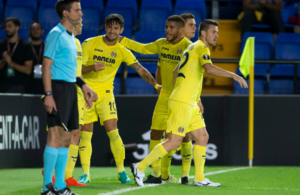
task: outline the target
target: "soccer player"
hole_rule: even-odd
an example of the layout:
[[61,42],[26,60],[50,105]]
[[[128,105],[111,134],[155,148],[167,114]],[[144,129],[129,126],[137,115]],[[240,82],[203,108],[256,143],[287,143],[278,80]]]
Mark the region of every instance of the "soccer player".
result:
[[[159,54],[159,59],[156,74],[156,79],[158,83],[163,85],[162,89],[156,104],[153,115],[151,128],[150,141],[150,151],[152,151],[154,147],[162,142],[162,137],[167,128],[168,110],[168,101],[173,89],[173,70],[179,62],[183,52],[192,42],[182,36],[182,33],[185,27],[185,21],[181,16],[173,15],[167,19],[165,28],[166,38],[161,38],[154,42],[146,44],[142,44],[131,40],[124,37],[125,38],[120,39],[122,44],[130,49],[143,54]],[[152,164],[152,174],[147,177],[144,182],[147,183],[154,183],[159,184],[168,182],[179,183],[178,179],[171,175],[170,174],[170,166],[173,154],[181,148],[171,151],[164,157],[160,161],[160,159]],[[184,139],[181,145],[182,151],[181,151],[183,167],[181,182],[186,185],[189,181],[188,178],[192,155],[192,144],[188,134]],[[165,138],[166,141],[167,134]]]
[[[88,87],[80,77],[76,77],[76,70],[77,66],[76,61],[77,51],[74,36],[72,33],[74,26],[80,23],[82,18],[81,6],[78,0],[58,0],[55,7],[58,14],[62,21],[51,30],[46,39],[45,44],[43,63],[42,68],[45,93],[44,105],[47,111],[47,124],[49,128],[46,147],[44,153],[44,177],[42,195],[51,195],[62,194],[75,195],[65,184],[64,178],[68,154],[68,149],[71,141],[72,131],[78,129],[78,114],[77,95],[75,83],[81,87],[88,107],[92,107],[92,100],[98,96]],[[51,181],[54,168],[56,172],[55,190]],[[69,131],[64,133],[63,122]]]
[[[82,92],[82,91],[77,85],[78,110],[79,114],[79,129],[72,131],[72,134],[71,143],[69,147],[68,159],[65,174],[65,181],[67,186],[86,186],[86,184],[79,183],[72,175],[73,175],[74,168],[78,157],[79,144],[80,138],[80,133],[83,127],[84,123],[85,101]],[[76,38],[75,38],[77,49],[77,69],[76,76],[78,77],[82,77],[82,50],[80,41]],[[81,23],[77,25],[76,25],[73,31],[74,36],[81,35],[82,31],[82,23]]]
[[167,141],[156,146],[148,156],[139,163],[132,163],[131,168],[137,185],[143,186],[144,170],[151,164],[164,156],[169,152],[180,146],[180,145],[185,134],[190,132],[195,140],[195,144],[193,153],[195,168],[195,173],[194,186],[220,186],[220,184],[212,182],[204,176],[204,168],[206,153],[206,147],[208,140],[208,136],[203,117],[197,104],[197,97],[200,93],[201,95],[203,76],[204,71],[215,76],[227,77],[231,77],[241,85],[241,87],[248,88],[246,81],[241,77],[231,72],[219,68],[213,65],[210,59],[210,52],[208,46],[215,46],[218,36],[218,24],[216,21],[207,19],[202,21],[199,27],[199,40],[189,46],[184,52],[179,65],[179,71],[174,89],[171,95],[168,103],[169,113],[167,132],[170,133]]
[[[136,71],[146,81],[159,90],[161,87],[147,70],[142,66],[139,63],[131,52],[118,42],[119,35],[123,32],[124,21],[122,16],[118,14],[111,14],[105,18],[105,25],[106,35],[94,37],[86,40],[82,45],[83,53],[83,65],[82,72],[85,80],[96,92],[100,98],[94,105],[91,110],[86,110],[84,118],[84,125],[82,133],[91,140],[93,129],[93,123],[97,121],[99,116],[101,125],[104,125],[105,128],[110,141],[111,150],[113,154],[116,163],[118,176],[121,183],[130,183],[131,181],[127,175],[124,168],[125,150],[123,143],[118,131],[117,122],[117,112],[115,100],[113,93],[113,81],[121,63],[124,62]],[[80,153],[86,153],[79,156],[83,156],[82,165],[84,170],[83,175],[79,181],[83,183],[90,182],[89,169],[91,154],[91,147],[90,142],[86,142],[88,145],[82,145],[82,149],[80,149]],[[94,63],[100,61],[102,61],[105,65],[105,69],[100,72],[97,64]]]

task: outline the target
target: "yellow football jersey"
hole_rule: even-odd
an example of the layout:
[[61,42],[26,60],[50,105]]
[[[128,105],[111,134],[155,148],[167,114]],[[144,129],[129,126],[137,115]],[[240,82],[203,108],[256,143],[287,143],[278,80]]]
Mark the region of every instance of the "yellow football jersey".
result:
[[189,46],[185,51],[180,62],[179,70],[174,89],[170,97],[170,100],[174,100],[187,103],[193,105],[197,104],[198,97],[201,93],[202,89],[203,74],[205,70],[204,71],[203,65],[212,63],[210,57],[210,51],[208,47],[200,40],[199,40]]
[[107,93],[111,94],[113,87],[113,81],[121,63],[125,62],[128,66],[138,62],[134,55],[126,48],[118,42],[112,46],[108,46],[103,40],[103,36],[99,36],[91,38],[84,41],[82,45],[83,55],[83,65],[87,66],[91,66],[96,62],[102,61],[105,65],[105,69],[101,71],[97,72],[92,71],[88,73],[83,75],[85,82],[97,92],[98,96],[106,96]]
[[[75,40],[77,48],[77,70],[76,75],[77,77],[81,77],[82,73],[81,74],[82,70],[82,50],[80,41],[76,38],[75,39]],[[84,100],[82,91],[77,85],[77,88],[78,100]]]
[[164,38],[159,39],[154,42],[153,42],[146,44],[142,44],[126,38],[127,37],[124,37],[121,42],[121,44],[132,50],[133,50],[139,53],[146,54],[159,54],[159,59],[158,64],[161,68],[162,88],[162,93],[164,92],[170,94],[172,93],[173,89],[173,71],[179,62],[184,50],[192,43],[191,41],[185,38],[184,38],[178,43],[174,45],[169,42]]

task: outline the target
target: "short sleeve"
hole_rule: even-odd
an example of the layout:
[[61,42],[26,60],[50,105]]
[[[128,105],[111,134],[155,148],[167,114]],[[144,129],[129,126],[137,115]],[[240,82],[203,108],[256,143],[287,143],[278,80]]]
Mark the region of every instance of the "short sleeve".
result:
[[200,65],[202,66],[206,64],[212,64],[212,62],[210,56],[210,52],[208,48],[206,47],[202,47],[204,48],[200,48],[201,50],[199,53],[199,57]]
[[89,60],[89,56],[90,52],[89,52],[92,45],[92,41],[90,40],[85,40],[82,44],[82,63],[83,65],[87,65],[87,63]]
[[138,61],[134,55],[133,55],[131,51],[126,48],[123,49],[124,53],[124,57],[123,62],[124,62],[128,65],[126,66],[129,66],[133,64],[138,62]]
[[53,60],[54,60],[55,54],[56,54],[56,50],[58,47],[59,42],[59,38],[61,34],[60,32],[55,31],[51,31],[47,36],[45,41],[44,56],[45,57],[47,57]]

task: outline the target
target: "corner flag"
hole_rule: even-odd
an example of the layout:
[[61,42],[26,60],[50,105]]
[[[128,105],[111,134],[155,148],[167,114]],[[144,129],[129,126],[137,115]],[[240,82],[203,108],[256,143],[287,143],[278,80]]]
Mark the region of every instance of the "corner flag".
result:
[[242,73],[245,78],[249,75],[250,71],[250,66],[254,66],[254,41],[255,37],[249,37],[246,42],[239,64],[240,65],[239,69],[241,73]]

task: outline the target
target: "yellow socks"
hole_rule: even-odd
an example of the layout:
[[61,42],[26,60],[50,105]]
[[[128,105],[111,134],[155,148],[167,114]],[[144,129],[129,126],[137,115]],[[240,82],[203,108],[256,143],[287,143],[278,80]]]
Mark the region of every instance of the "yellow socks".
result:
[[192,143],[191,141],[189,142],[182,142],[181,144],[181,148],[182,164],[182,176],[180,177],[189,177],[189,173],[192,159]]
[[78,155],[78,150],[79,146],[74,145],[70,144],[68,152],[68,157],[65,173],[65,180],[73,176],[72,175],[72,174],[74,170]]
[[117,168],[117,172],[119,173],[124,171],[125,170],[124,167],[125,151],[125,147],[124,146],[121,138],[119,134],[118,129],[111,131],[107,133],[108,136],[110,140],[111,151],[112,151],[116,164]]
[[90,132],[82,131],[80,132],[81,134],[79,148],[79,153],[82,167],[83,171],[83,174],[87,174],[89,178],[90,174],[90,163],[92,152],[92,147],[91,142],[92,134],[94,133]]
[[167,154],[167,152],[163,146],[161,142],[160,144],[158,144],[146,158],[139,163],[137,168],[138,168],[139,171],[144,172],[149,165],[153,164],[153,162],[154,162],[161,159],[161,158]]
[[[162,158],[161,167],[161,171],[162,179],[166,180],[166,178],[167,180],[170,174],[170,168],[172,159],[172,155],[176,152],[180,150],[181,147],[180,147],[176,149],[172,151],[171,151],[165,156]],[[165,138],[163,141],[164,141],[167,139]]]
[[193,153],[194,158],[195,174],[195,180],[199,182],[205,179],[204,174],[204,168],[206,156],[206,147],[198,145],[194,145],[194,155]]
[[[161,175],[161,159],[158,160],[153,163],[152,164],[152,176],[156,177],[160,177]],[[150,140],[150,148],[149,146],[150,153],[154,148],[154,147],[162,142],[162,140]]]

